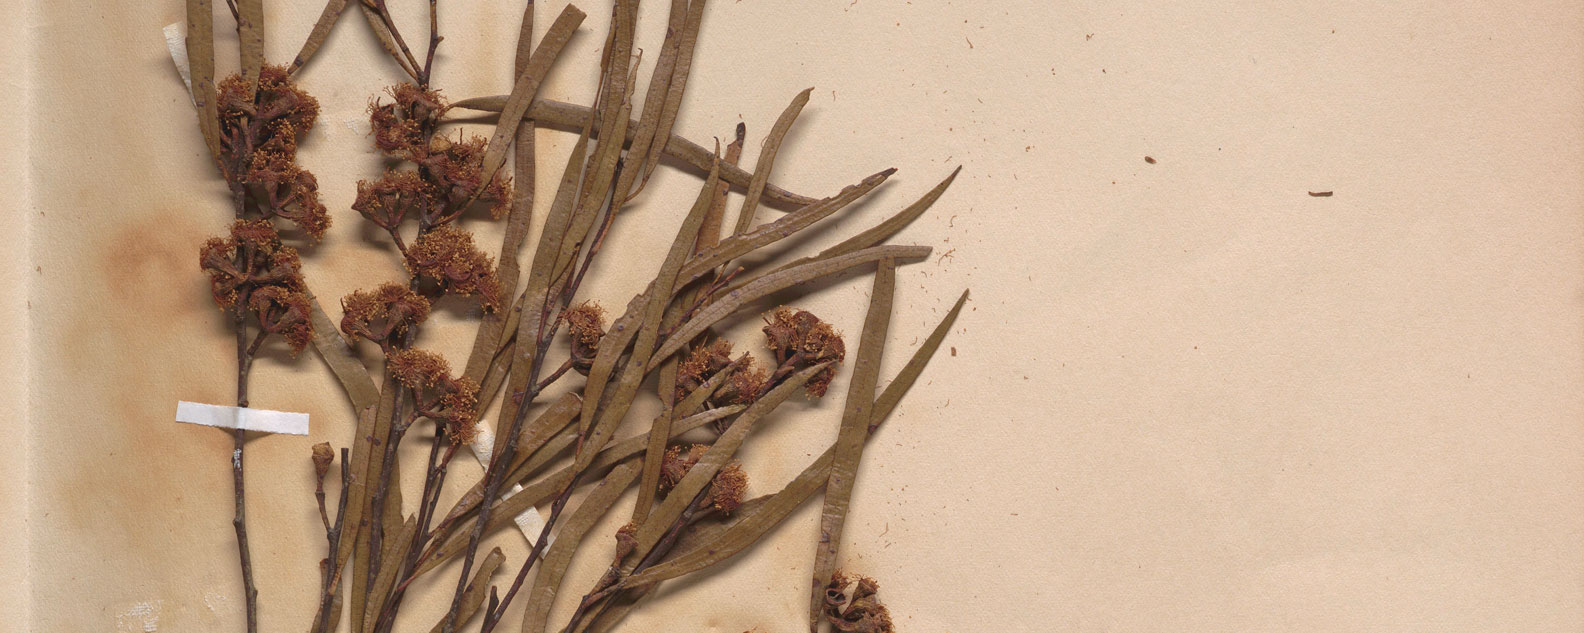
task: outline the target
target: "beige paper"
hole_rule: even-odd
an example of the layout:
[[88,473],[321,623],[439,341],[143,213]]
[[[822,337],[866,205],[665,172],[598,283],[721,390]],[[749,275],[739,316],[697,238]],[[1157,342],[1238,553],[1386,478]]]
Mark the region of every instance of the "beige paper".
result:
[[[866,452],[843,545],[843,566],[876,577],[902,631],[1577,631],[1584,627],[1584,305],[1584,8],[1563,3],[1108,3],[717,0],[710,5],[678,131],[704,144],[747,122],[746,165],[787,100],[810,85],[814,95],[781,151],[775,181],[820,196],[887,166],[901,170],[882,190],[809,244],[820,248],[879,220],[963,165],[953,189],[898,240],[936,247],[929,261],[902,267],[886,377],[967,286],[973,297],[943,351]],[[229,210],[160,29],[183,18],[182,2],[13,4],[0,41],[12,65],[0,94],[13,254],[1,271],[11,379],[0,387],[12,439],[1,449],[0,574],[19,598],[0,602],[0,620],[32,632],[242,630],[230,503],[230,435],[168,419],[177,399],[222,403],[233,393],[231,340],[195,262],[201,240],[224,230]],[[295,362],[275,353],[257,363],[251,406],[308,412],[316,422],[309,437],[266,436],[248,444],[249,504],[264,632],[304,632],[310,623],[324,541],[313,504],[309,446],[348,443],[353,414],[329,373],[311,352]],[[302,151],[336,223],[321,247],[304,250],[306,275],[334,319],[340,295],[401,276],[398,262],[349,209],[356,180],[380,173],[363,124],[367,101],[400,75],[351,7],[301,79],[325,110]],[[801,631],[818,504],[809,504],[766,542],[706,579],[672,583],[627,621],[628,630]],[[441,2],[442,47],[435,82],[454,98],[508,92],[520,2]],[[767,427],[744,449],[753,494],[774,491],[834,437],[845,379],[828,396]],[[611,235],[612,257],[659,250],[696,192],[698,176],[665,167]],[[589,15],[542,94],[588,102],[609,5],[580,3]],[[267,56],[280,63],[294,56],[323,3],[267,2]],[[848,279],[798,302],[857,332],[868,284]],[[454,566],[416,585],[398,630],[427,630],[442,614]],[[564,593],[581,595],[611,551],[626,499],[578,557]],[[597,267],[590,295],[620,307],[659,263]],[[540,130],[539,216],[547,205],[572,136]],[[422,342],[460,364],[472,342],[454,311]],[[660,48],[666,5],[649,0],[639,20],[645,79]],[[221,72],[235,70],[235,35],[223,3],[216,3]],[[503,585],[526,554],[519,534],[494,538],[507,554]],[[397,19],[422,38],[422,2],[398,2]],[[498,244],[499,225],[470,220],[484,244]],[[458,459],[451,496],[479,473]],[[539,2],[541,32],[561,3]],[[733,335],[753,348],[751,322]],[[422,475],[407,469],[411,499]]]

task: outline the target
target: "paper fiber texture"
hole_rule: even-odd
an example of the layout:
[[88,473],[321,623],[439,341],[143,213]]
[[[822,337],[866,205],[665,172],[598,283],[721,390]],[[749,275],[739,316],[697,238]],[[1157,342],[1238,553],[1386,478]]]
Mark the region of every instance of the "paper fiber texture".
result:
[[[841,566],[877,578],[902,631],[1578,631],[1584,628],[1584,107],[1584,6],[1566,3],[1124,3],[716,0],[710,3],[677,132],[707,147],[747,124],[746,165],[790,98],[812,85],[811,99],[781,149],[773,181],[821,197],[889,166],[898,174],[798,247],[818,250],[880,221],[962,165],[952,190],[896,240],[935,247],[930,260],[901,267],[884,384],[965,287],[973,296],[934,364],[866,449],[841,550]],[[199,245],[226,230],[231,212],[161,29],[184,20],[184,2],[10,2],[0,45],[10,63],[0,93],[0,168],[9,176],[3,294],[8,440],[1,447],[0,572],[15,585],[0,618],[30,632],[243,630],[233,529],[230,436],[170,420],[172,401],[234,402],[234,339],[196,263]],[[265,435],[247,442],[248,506],[264,632],[302,632],[309,626],[325,539],[315,510],[311,444],[350,445],[355,415],[322,361],[266,345],[252,369],[251,405],[311,415],[309,436]],[[398,257],[350,208],[357,182],[384,169],[363,126],[368,102],[400,76],[353,5],[300,79],[324,110],[300,151],[335,222],[321,245],[303,245],[304,275],[334,323],[346,293],[406,278]],[[628,620],[628,630],[792,633],[802,626],[819,504],[808,503],[768,540],[706,578],[667,584]],[[616,311],[656,273],[654,258],[695,196],[700,177],[665,165],[615,225],[586,291]],[[436,84],[451,98],[507,93],[522,2],[441,2]],[[754,434],[743,451],[751,495],[775,491],[834,439],[847,382],[843,371],[825,400],[803,402]],[[610,4],[579,2],[589,16],[542,90],[550,99],[589,102]],[[266,56],[290,61],[325,2],[266,1]],[[869,284],[849,278],[788,301],[857,333]],[[419,344],[461,365],[472,343],[467,302],[438,307]],[[609,559],[630,495],[576,556],[563,598],[575,601]],[[430,630],[457,580],[454,565],[415,585],[397,630]],[[544,218],[573,134],[541,129],[535,218]],[[640,93],[659,51],[668,4],[647,0],[639,19]],[[225,3],[214,2],[220,72],[235,71],[235,35]],[[389,3],[412,38],[424,37],[426,3]],[[458,458],[441,504],[454,500],[481,470]],[[513,573],[528,550],[517,533],[495,535]],[[493,251],[502,227],[480,216],[465,223]],[[763,358],[755,326],[725,333]],[[405,497],[417,499],[423,469],[403,468]],[[423,462],[428,441],[406,442],[402,462]],[[563,4],[539,0],[540,33]],[[356,353],[377,370],[379,352],[364,344]]]
[[230,429],[240,428],[245,430],[294,435],[307,435],[309,431],[309,414],[179,401],[177,406],[175,420],[179,422]]

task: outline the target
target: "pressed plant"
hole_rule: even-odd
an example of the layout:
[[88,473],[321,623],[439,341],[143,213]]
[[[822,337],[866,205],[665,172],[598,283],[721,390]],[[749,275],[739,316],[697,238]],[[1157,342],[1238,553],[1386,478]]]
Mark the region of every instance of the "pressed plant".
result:
[[[899,266],[928,256],[929,247],[884,244],[941,198],[956,172],[889,219],[822,251],[774,265],[761,256],[878,189],[896,170],[886,169],[824,198],[799,195],[769,182],[781,143],[808,102],[809,90],[797,94],[772,127],[751,171],[738,167],[747,130],[739,123],[727,148],[710,150],[674,134],[706,7],[705,0],[671,0],[665,33],[636,114],[638,0],[614,1],[592,104],[585,106],[543,99],[537,90],[586,15],[566,5],[538,44],[533,43],[534,2],[524,12],[511,93],[451,101],[431,82],[439,36],[439,1],[430,0],[427,47],[413,49],[383,0],[353,0],[405,78],[369,103],[370,143],[388,159],[389,169],[358,182],[352,210],[388,236],[407,277],[346,295],[337,324],[308,290],[295,251],[283,243],[277,222],[316,242],[330,225],[316,178],[296,165],[297,143],[317,118],[317,104],[292,78],[317,52],[348,3],[330,0],[291,65],[265,64],[261,0],[228,0],[241,42],[241,72],[216,84],[210,2],[188,0],[189,48],[199,129],[233,197],[231,234],[204,244],[199,260],[237,336],[238,406],[246,407],[248,369],[261,344],[278,337],[297,352],[312,344],[344,388],[351,403],[349,446],[314,445],[315,498],[327,541],[311,632],[336,631],[344,614],[356,633],[392,632],[413,581],[460,559],[452,599],[431,630],[450,633],[477,619],[481,632],[495,631],[512,602],[524,595],[522,631],[544,632],[574,555],[627,489],[638,487],[630,519],[614,535],[617,553],[559,631],[609,631],[663,582],[723,564],[768,534],[818,491],[826,490],[809,591],[808,626],[848,632],[890,631],[893,626],[873,580],[836,571],[838,547],[864,445],[916,381],[961,312],[966,292],[883,390],[879,378]],[[654,278],[617,314],[581,293],[625,207],[638,199],[665,156],[705,176],[664,254],[622,254],[624,266],[655,268]],[[779,492],[745,499],[749,477],[735,456],[758,426],[794,395],[821,398],[843,371],[851,374],[836,441]],[[840,272],[874,269],[867,315],[853,340],[810,311],[760,304]],[[519,259],[533,217],[536,125],[577,134],[527,266]],[[461,370],[418,345],[438,301],[473,301],[480,307],[471,352]],[[483,538],[548,503],[542,527],[509,582],[492,578],[507,562],[499,548],[480,555]],[[245,431],[235,431],[236,524],[250,633],[257,629],[257,603],[246,536],[242,459]],[[483,475],[448,509],[439,504],[452,460],[461,449],[489,455]],[[457,220],[476,210],[507,222],[498,258],[487,254]],[[763,355],[757,358],[716,333],[745,316],[762,313]],[[651,379],[661,408],[644,433],[614,438]],[[403,465],[398,447],[415,427],[432,430],[427,461]],[[496,114],[492,135],[471,137],[452,127],[461,112]],[[416,466],[426,475],[416,503],[406,503],[398,471]],[[357,344],[377,348],[384,363],[382,385],[352,350]],[[331,518],[324,483],[339,451],[341,464],[335,516]],[[490,440],[478,417],[498,399],[500,427]],[[732,187],[745,194],[729,230],[725,220]],[[570,380],[561,396],[541,401],[542,392]],[[761,224],[762,205],[782,214]]]

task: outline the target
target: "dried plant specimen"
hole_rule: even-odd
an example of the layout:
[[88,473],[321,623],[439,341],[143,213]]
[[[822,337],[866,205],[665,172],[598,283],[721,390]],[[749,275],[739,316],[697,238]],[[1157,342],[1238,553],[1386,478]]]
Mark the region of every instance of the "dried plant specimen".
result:
[[[892,217],[829,248],[779,265],[758,263],[882,186],[897,170],[884,169],[826,197],[807,197],[770,182],[782,142],[809,101],[810,90],[799,91],[767,134],[751,172],[738,166],[748,130],[740,124],[725,151],[707,149],[674,133],[703,23],[705,0],[671,0],[664,40],[640,96],[636,0],[616,0],[602,50],[596,95],[588,106],[546,100],[537,91],[586,16],[577,6],[563,7],[541,41],[533,43],[534,2],[525,9],[510,94],[450,100],[432,80],[442,11],[467,7],[430,0],[427,47],[413,47],[383,0],[357,0],[378,44],[408,79],[369,99],[370,143],[390,164],[356,183],[323,183],[296,164],[296,147],[317,119],[318,103],[292,79],[314,57],[346,8],[346,0],[329,0],[290,66],[269,65],[262,58],[265,33],[261,0],[236,0],[232,6],[241,45],[241,73],[216,82],[210,3],[189,0],[189,42],[200,133],[233,195],[232,231],[203,245],[199,260],[216,302],[232,321],[238,340],[238,406],[246,406],[247,370],[260,345],[275,336],[297,353],[312,344],[348,393],[353,431],[340,449],[324,443],[309,450],[326,545],[311,632],[334,631],[344,616],[358,633],[392,632],[413,581],[450,561],[460,561],[449,605],[432,630],[451,633],[473,622],[489,633],[516,599],[526,595],[522,630],[607,631],[664,581],[719,566],[766,536],[822,488],[826,492],[813,568],[809,626],[844,631],[889,631],[893,626],[871,580],[837,573],[838,546],[866,442],[915,382],[960,313],[966,293],[882,390],[881,366],[900,266],[927,257],[930,247],[884,243],[941,198],[956,172]],[[778,493],[749,498],[750,478],[736,454],[792,396],[819,398],[846,372],[849,386],[835,443]],[[333,215],[365,221],[386,237],[406,276],[341,297],[339,321],[323,311],[280,229],[319,241]],[[664,253],[606,253],[606,238],[667,156],[703,175],[693,205],[676,220],[673,240]],[[809,311],[761,303],[854,268],[876,272],[867,317],[853,334]],[[616,538],[617,554],[565,623],[547,621],[574,556],[589,536]],[[427,349],[435,303],[461,300],[479,306],[471,352],[461,368]],[[578,134],[546,215],[533,218],[536,126]],[[589,272],[610,258],[655,273],[645,288],[615,311],[582,294]],[[544,503],[549,511],[523,562],[480,550],[484,537]],[[256,603],[246,538],[242,470],[243,431],[236,432],[236,527],[246,590],[248,631],[256,630]],[[489,454],[484,474],[447,508],[439,504],[456,453],[476,448]],[[499,255],[493,257],[458,220],[475,211],[507,223]],[[632,487],[639,487],[629,523],[613,536],[592,533]],[[658,399],[661,409],[643,433],[616,438],[638,400]],[[474,137],[453,128],[455,110],[495,113],[493,133]],[[431,430],[427,460],[404,464],[400,447],[415,427]],[[716,334],[731,322],[761,319],[763,341],[731,341]],[[351,209],[326,209],[317,195],[323,185],[356,189]],[[399,472],[415,467],[425,475],[415,502],[403,494]],[[332,518],[324,483],[340,452],[340,485]],[[382,385],[350,348],[361,345],[384,363]],[[480,416],[499,400],[493,444],[481,434]],[[542,224],[531,258],[517,258],[535,219]],[[727,193],[734,187],[745,195],[727,230]],[[550,403],[539,398],[552,384],[570,388]],[[781,214],[761,224],[762,206]],[[516,568],[497,584],[496,571]]]

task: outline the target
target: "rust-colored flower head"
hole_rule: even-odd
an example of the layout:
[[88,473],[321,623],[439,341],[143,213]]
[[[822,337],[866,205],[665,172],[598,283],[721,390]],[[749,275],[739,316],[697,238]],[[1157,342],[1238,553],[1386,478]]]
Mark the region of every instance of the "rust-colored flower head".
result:
[[312,340],[311,304],[303,291],[290,290],[281,286],[266,286],[253,291],[249,301],[249,307],[257,316],[261,329],[265,332],[283,337],[288,342],[293,357],[299,354]]
[[[675,396],[675,401],[680,401],[700,387],[713,376],[731,365],[732,343],[725,339],[717,339],[708,344],[695,347],[690,354],[678,363]],[[716,403],[739,404],[736,400],[723,399],[717,390],[717,395],[710,400]],[[742,369],[749,369],[753,364],[750,356]]]
[[431,138],[425,156],[417,160],[424,179],[435,186],[438,203],[427,210],[423,220],[429,227],[450,223],[476,201],[494,202],[491,208],[492,216],[500,218],[508,208],[511,195],[511,179],[499,170],[486,179],[483,162],[488,140],[477,135],[466,140],[453,140],[437,136]]
[[758,399],[765,389],[769,377],[764,368],[758,366],[755,358],[745,354],[742,364],[732,373],[710,399],[711,404],[718,406],[723,405],[747,405]]
[[442,357],[429,351],[414,349],[396,349],[387,354],[387,371],[409,390],[417,413],[434,421],[443,428],[453,445],[470,442],[476,435],[477,398],[478,384],[471,379],[452,377],[449,365]]
[[261,69],[256,92],[238,73],[220,81],[217,99],[224,162],[229,165],[244,163],[254,151],[262,149],[294,157],[299,137],[311,129],[319,113],[319,103],[293,82],[284,66],[266,65]]
[[244,179],[257,208],[265,218],[281,217],[294,223],[316,241],[321,239],[330,225],[330,220],[325,206],[320,202],[316,177],[296,164],[291,156],[279,151],[261,149],[255,152]]
[[894,633],[894,626],[887,608],[875,598],[879,587],[873,579],[862,576],[845,574],[839,571],[832,576],[825,595],[825,606],[822,611],[826,620],[831,623],[833,629],[842,633]]
[[662,461],[658,490],[662,494],[668,493],[687,473],[707,451],[710,446],[702,444],[691,444],[689,445],[673,445],[668,448]]
[[341,330],[353,342],[360,338],[379,344],[388,351],[395,338],[403,335],[413,326],[422,322],[428,315],[431,306],[428,300],[402,285],[387,283],[371,291],[356,291],[342,299],[343,315]]
[[605,310],[599,305],[591,301],[586,301],[566,311],[565,317],[567,322],[571,349],[570,357],[573,369],[586,377],[595,359],[599,344],[605,333]]
[[[766,321],[764,330],[768,347],[774,352],[778,364],[784,367],[789,366],[795,370],[826,362],[840,363],[845,358],[845,346],[839,334],[829,325],[811,313],[801,310],[794,312],[785,306],[776,309]],[[806,383],[806,393],[812,397],[823,397],[837,369],[834,364],[817,374]]]
[[229,237],[209,239],[200,249],[200,268],[210,276],[212,294],[217,304],[223,309],[231,309],[239,300],[246,306],[252,292],[265,286],[278,286],[290,291],[302,290],[303,284],[300,271],[300,260],[295,250],[282,244],[278,234],[268,221],[260,220],[253,221],[239,220],[233,223]]
[[321,481],[325,478],[334,460],[334,452],[331,446],[328,442],[322,442],[312,446],[312,461],[316,476],[316,480]]
[[476,246],[471,233],[449,226],[443,226],[422,234],[407,252],[406,267],[414,276],[436,281],[445,292],[467,296],[479,295],[486,310],[498,309],[501,299],[501,288],[496,274],[493,260]]
[[426,146],[426,141],[446,108],[438,92],[421,88],[413,84],[405,83],[387,88],[387,92],[394,100],[390,103],[381,103],[377,100],[370,105],[371,125],[376,147],[390,156],[411,160],[418,160]]
[[416,172],[408,170],[387,170],[381,178],[373,181],[361,180],[357,186],[357,195],[352,208],[374,224],[388,230],[394,230],[408,215],[411,210],[429,204],[428,186]]
[[713,479],[706,498],[706,504],[715,511],[724,514],[729,514],[742,504],[747,486],[748,478],[739,463],[733,462],[720,470]]

